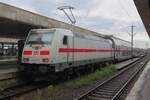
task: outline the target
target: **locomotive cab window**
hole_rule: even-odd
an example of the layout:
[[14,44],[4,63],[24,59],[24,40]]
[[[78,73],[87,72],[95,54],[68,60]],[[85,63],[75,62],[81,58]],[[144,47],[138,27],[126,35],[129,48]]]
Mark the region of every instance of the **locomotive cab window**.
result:
[[66,45],[67,45],[68,41],[68,36],[64,36],[63,39],[63,44]]
[[54,34],[55,31],[51,30],[53,31],[46,32],[36,31],[31,31],[27,39],[26,45],[27,44],[51,44]]

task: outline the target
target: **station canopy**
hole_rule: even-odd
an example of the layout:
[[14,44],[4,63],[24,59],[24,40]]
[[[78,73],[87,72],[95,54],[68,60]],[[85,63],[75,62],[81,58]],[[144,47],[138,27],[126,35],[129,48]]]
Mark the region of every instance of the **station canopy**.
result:
[[135,4],[140,15],[146,29],[149,36],[150,38],[150,0],[134,0]]
[[[0,2],[0,37],[4,37],[19,38],[25,38],[27,35],[29,31],[29,30],[37,28],[61,28],[70,29],[71,27],[71,25],[55,19],[44,16],[34,13],[16,7],[3,3]],[[102,36],[99,33],[88,30],[77,26],[74,26],[73,29],[74,32],[77,32],[83,34],[90,34]]]

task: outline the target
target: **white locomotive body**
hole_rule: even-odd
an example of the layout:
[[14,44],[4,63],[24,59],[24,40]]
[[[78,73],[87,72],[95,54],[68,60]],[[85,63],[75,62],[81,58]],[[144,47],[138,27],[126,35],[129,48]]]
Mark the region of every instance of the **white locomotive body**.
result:
[[67,70],[79,68],[82,66],[92,67],[92,65],[97,64],[105,63],[106,62],[119,61],[131,58],[131,52],[130,43],[128,42],[115,37],[112,37],[106,38],[106,36],[88,34],[84,33],[85,34],[77,33],[73,33],[72,31],[65,29],[57,28],[54,28],[50,29],[34,29],[30,31],[25,42],[22,54],[21,63],[24,64],[24,68],[25,72],[29,72],[31,74],[40,74],[52,74],[60,72],[64,72]]
[[[29,34],[25,43],[22,55],[22,63],[26,65],[35,65],[39,66],[36,68],[41,69],[47,69],[52,70],[55,72],[63,71],[68,68],[73,67],[77,67],[77,66],[89,64],[94,63],[107,61],[111,61],[115,58],[113,58],[112,42],[108,39],[103,38],[103,37],[91,35],[85,35],[77,33],[73,33],[69,30],[57,28],[53,28],[55,29],[37,29],[31,30]],[[44,67],[45,64],[47,68],[42,68],[40,67]]]

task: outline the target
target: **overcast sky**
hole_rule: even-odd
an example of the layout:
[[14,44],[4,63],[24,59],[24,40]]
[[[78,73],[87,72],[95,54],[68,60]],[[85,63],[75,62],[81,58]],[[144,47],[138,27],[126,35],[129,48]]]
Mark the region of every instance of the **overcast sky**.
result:
[[[94,31],[98,32],[102,34],[113,34],[114,36],[119,37],[126,40],[130,40],[130,36],[128,34],[131,30],[131,26],[132,24],[136,26],[134,29],[136,34],[134,37],[134,40],[145,41],[149,41],[150,43],[149,39],[139,15],[133,2],[133,0],[0,0],[0,2],[6,3],[27,10],[46,16],[59,20],[69,23],[68,19],[65,16],[61,11],[57,10],[57,7],[62,6],[69,5],[75,7],[74,13],[77,21],[76,25]],[[146,47],[142,45],[137,43],[135,45],[139,47]],[[145,44],[145,42],[142,43]]]

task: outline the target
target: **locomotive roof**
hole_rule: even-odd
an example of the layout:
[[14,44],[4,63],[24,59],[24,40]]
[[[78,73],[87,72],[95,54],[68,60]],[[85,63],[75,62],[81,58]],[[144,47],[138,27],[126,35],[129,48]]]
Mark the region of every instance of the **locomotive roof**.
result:
[[124,41],[122,42],[132,43],[129,41],[127,41],[123,39],[121,39],[112,35],[106,35],[106,37],[110,37],[111,38],[115,40],[113,41],[117,40]]
[[[47,29],[49,28],[45,29],[47,28],[43,29],[32,29],[31,32],[35,32],[39,33],[46,32],[52,32],[59,31],[63,31],[62,34],[68,35],[69,36],[73,36],[72,32],[70,30],[61,28],[53,28]],[[61,34],[62,33],[60,33],[60,34]]]
[[44,32],[51,31],[55,31],[57,29],[53,28],[49,29],[44,28],[46,29],[33,29],[30,31],[34,32],[38,32],[36,31],[40,32]]
[[[45,32],[53,30],[58,30],[71,31],[69,29],[61,28],[46,28],[42,29],[43,28],[39,29],[33,29],[30,31],[38,31]],[[76,34],[85,35],[89,35],[94,36],[103,37],[104,39],[104,35],[100,34],[92,34],[86,33],[74,32]]]
[[112,38],[120,40],[125,42],[132,43],[123,39],[121,39],[117,37],[112,36]]
[[[44,32],[53,31],[59,30],[70,31],[69,29],[59,28],[45,28],[43,29],[34,29],[30,30],[33,31],[38,32],[36,31],[40,32]],[[77,34],[76,32],[74,33],[82,36],[93,36],[100,37],[106,39],[105,36],[106,35],[98,34],[94,34],[80,33],[78,32]],[[129,41],[124,40],[117,37],[107,35],[113,39],[115,40],[113,41],[115,41],[119,40],[123,42],[130,43]],[[73,34],[69,34],[67,35],[71,35]]]

